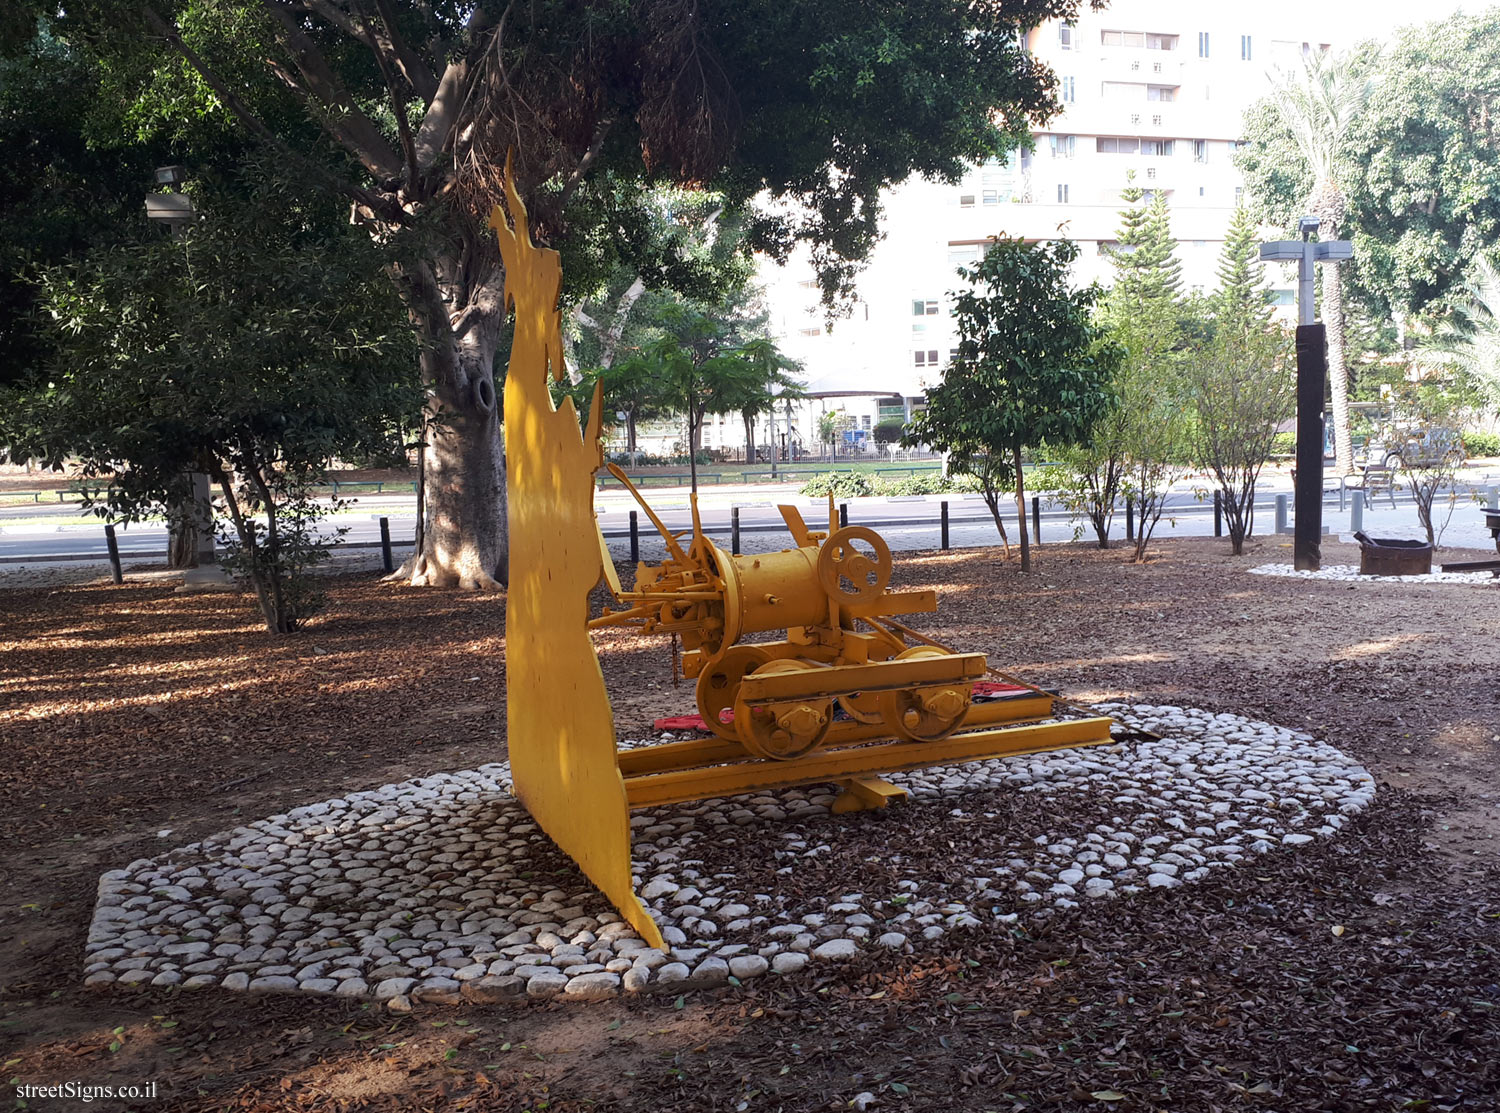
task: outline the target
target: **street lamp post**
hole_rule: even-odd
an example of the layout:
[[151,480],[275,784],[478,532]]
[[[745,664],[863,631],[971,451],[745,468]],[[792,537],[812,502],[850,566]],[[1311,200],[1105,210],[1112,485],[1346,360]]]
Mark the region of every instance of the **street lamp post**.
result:
[[[218,568],[214,540],[209,477],[200,471],[191,472],[191,522],[194,534],[196,568],[186,569],[182,590],[200,590],[222,588],[226,581],[222,570]],[[185,168],[179,165],[158,167],[154,174],[156,184],[165,188],[167,192],[151,192],[146,195],[145,206],[148,219],[165,226],[174,240],[180,239],[187,226],[196,219],[196,211],[189,196],[176,191],[186,178]]]
[[1315,242],[1311,239],[1320,224],[1318,217],[1304,216],[1298,221],[1302,239],[1270,242],[1260,245],[1261,261],[1299,261],[1299,321],[1296,333],[1297,373],[1297,411],[1294,549],[1294,567],[1299,570],[1317,571],[1321,564],[1324,423],[1323,417],[1327,364],[1325,325],[1315,321],[1314,282],[1316,262],[1335,262],[1352,257],[1352,243],[1340,240]]

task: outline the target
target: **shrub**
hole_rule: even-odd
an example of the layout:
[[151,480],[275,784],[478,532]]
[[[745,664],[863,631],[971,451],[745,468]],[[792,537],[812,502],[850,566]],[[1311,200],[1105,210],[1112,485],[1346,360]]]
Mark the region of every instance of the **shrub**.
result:
[[1296,450],[1296,437],[1294,433],[1288,432],[1280,432],[1273,435],[1270,452],[1274,455],[1283,455],[1287,456],[1294,455]]
[[810,497],[824,497],[832,495],[837,498],[862,497],[880,493],[876,489],[876,479],[866,474],[853,472],[831,472],[812,477],[800,488],[800,494]]
[[1466,453],[1470,458],[1481,458],[1500,457],[1500,434],[1487,432],[1465,432],[1462,438]]
[[875,443],[883,445],[900,441],[904,434],[904,421],[897,419],[890,419],[877,423],[873,430],[873,436]]

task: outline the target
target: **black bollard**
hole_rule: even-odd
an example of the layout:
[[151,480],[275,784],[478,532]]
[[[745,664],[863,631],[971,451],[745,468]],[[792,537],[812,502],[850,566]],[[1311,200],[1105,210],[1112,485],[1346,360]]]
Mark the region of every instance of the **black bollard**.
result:
[[381,549],[383,568],[386,573],[394,572],[394,566],[389,525],[389,520],[386,516],[379,519]]
[[1135,539],[1134,530],[1134,505],[1132,496],[1127,496],[1126,501],[1126,537],[1127,541],[1132,541]]
[[1214,522],[1214,536],[1217,538],[1223,536],[1222,525],[1222,492],[1216,489],[1214,492],[1213,504]]
[[1038,496],[1032,496],[1032,516],[1033,520],[1032,539],[1032,544],[1040,545],[1040,500]]
[[631,510],[629,514],[630,542],[631,562],[637,564],[640,560],[640,549],[637,511]]
[[848,523],[848,510],[847,503],[839,503],[839,522],[840,528],[847,527]]
[[114,526],[107,523],[104,528],[109,561],[113,584],[123,584],[123,574]]
[[950,549],[949,517],[949,503],[945,500],[940,503],[940,543],[941,549],[946,550]]
[[741,550],[740,535],[740,509],[736,507],[731,507],[731,555],[739,555]]

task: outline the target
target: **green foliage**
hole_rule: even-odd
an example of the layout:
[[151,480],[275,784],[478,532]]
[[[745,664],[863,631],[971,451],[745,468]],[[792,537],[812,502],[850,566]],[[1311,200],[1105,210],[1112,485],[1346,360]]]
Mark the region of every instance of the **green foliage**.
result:
[[872,435],[875,442],[880,445],[899,443],[904,435],[905,427],[905,421],[898,419],[892,419],[879,422],[875,425]]
[[[1464,446],[1455,445],[1451,431],[1461,428],[1471,416],[1475,398],[1471,383],[1461,375],[1402,376],[1393,384],[1390,393],[1392,413],[1398,428],[1408,430],[1419,443],[1425,437],[1428,451],[1403,452],[1402,478],[1410,489],[1429,544],[1437,544],[1457,505],[1454,476],[1464,461]],[[1445,506],[1446,514],[1438,517]]]
[[1477,431],[1468,431],[1463,434],[1463,441],[1466,451],[1470,457],[1479,458],[1491,458],[1500,457],[1500,433]]
[[1212,475],[1222,495],[1222,505],[1234,555],[1242,553],[1245,539],[1253,532],[1253,500],[1259,473],[1271,454],[1277,427],[1293,414],[1295,402],[1295,382],[1288,336],[1275,327],[1238,329],[1223,326],[1215,335],[1214,342],[1186,362],[1184,380],[1195,420],[1191,429],[1196,462]]
[[1380,59],[1370,102],[1350,132],[1347,157],[1360,169],[1349,188],[1350,212],[1362,285],[1384,315],[1440,311],[1462,294],[1465,277],[1477,255],[1500,239],[1500,148],[1490,122],[1500,81],[1500,10],[1492,8],[1401,30]]
[[[1069,288],[1068,269],[1079,253],[1075,244],[1064,239],[1047,244],[1000,237],[976,266],[958,271],[973,287],[952,295],[961,343],[940,384],[927,392],[927,407],[913,418],[906,442],[925,443],[949,454],[949,470],[979,478],[993,512],[997,480],[1015,481],[1018,502],[1024,500],[1024,481],[1019,465],[1024,447],[1084,440],[1110,404],[1109,384],[1119,353],[1101,341],[1089,314],[1101,294],[1097,286],[1080,291]],[[1029,550],[1022,522],[1022,570],[1029,570]]]
[[1271,455],[1290,456],[1295,455],[1296,441],[1296,434],[1292,432],[1277,432],[1272,438],[1270,446]]
[[200,193],[198,222],[175,240],[158,234],[134,245],[105,248],[45,274],[41,296],[58,354],[46,377],[34,381],[0,422],[0,439],[17,457],[33,457],[59,468],[71,455],[85,477],[110,477],[96,510],[119,521],[137,521],[188,498],[187,473],[204,471],[218,484],[218,508],[236,528],[240,563],[255,588],[269,630],[294,630],[311,598],[299,580],[316,546],[307,491],[331,458],[368,452],[388,435],[389,415],[414,412],[419,403],[410,334],[398,325],[399,307],[380,270],[381,260],[364,236],[326,220],[322,204],[264,174],[243,190]]
[[1121,196],[1127,206],[1120,212],[1119,247],[1110,258],[1117,277],[1101,305],[1099,316],[1109,343],[1120,355],[1113,363],[1109,409],[1093,426],[1088,437],[1058,449],[1074,473],[1071,498],[1086,513],[1101,548],[1107,545],[1116,502],[1129,486],[1141,511],[1134,558],[1141,561],[1163,510],[1168,487],[1182,455],[1185,435],[1185,408],[1181,403],[1178,374],[1188,330],[1200,331],[1201,305],[1180,299],[1180,268],[1164,205],[1159,197],[1148,202],[1132,180]]
[[830,472],[811,477],[798,491],[805,497],[825,497],[830,494],[840,498],[879,496],[893,497],[972,492],[978,490],[978,482],[970,475],[949,476],[933,471],[897,478],[862,472]]
[[1452,311],[1419,346],[1420,357],[1424,363],[1444,366],[1464,376],[1485,405],[1492,410],[1500,409],[1500,270],[1487,256],[1479,255],[1474,261],[1469,278],[1453,301]]
[[1265,282],[1259,251],[1260,237],[1256,223],[1247,207],[1240,205],[1234,211],[1217,268],[1218,288],[1211,300],[1213,313],[1221,323],[1238,328],[1263,327],[1271,321],[1271,293]]

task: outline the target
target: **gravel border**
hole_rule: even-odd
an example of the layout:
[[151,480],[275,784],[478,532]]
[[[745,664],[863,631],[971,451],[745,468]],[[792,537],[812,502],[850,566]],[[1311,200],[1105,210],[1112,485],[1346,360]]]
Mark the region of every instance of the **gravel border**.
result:
[[[511,794],[507,763],[423,777],[296,808],[103,874],[86,949],[84,984],[297,992],[382,1000],[399,1012],[416,1000],[443,1003],[562,997],[587,1000],[645,991],[671,992],[798,972],[873,948],[903,952],[946,935],[1190,883],[1273,850],[1332,836],[1375,795],[1372,775],[1344,754],[1304,733],[1235,716],[1164,706],[1105,703],[1096,710],[1163,737],[890,775],[912,798],[884,813],[831,817],[832,788],[818,786],[639,811],[631,817],[636,888],[662,928],[671,950],[650,949],[558,852]],[[881,838],[886,817],[919,828],[918,839]],[[943,866],[918,852],[918,841],[934,846]],[[976,825],[998,825],[999,837],[976,837]]]
[[1327,565],[1316,571],[1297,570],[1291,564],[1263,564],[1247,570],[1253,574],[1304,579],[1350,582],[1454,583],[1471,584],[1489,584],[1500,583],[1500,579],[1487,572],[1433,572],[1424,574],[1393,576],[1361,575],[1357,565]]

